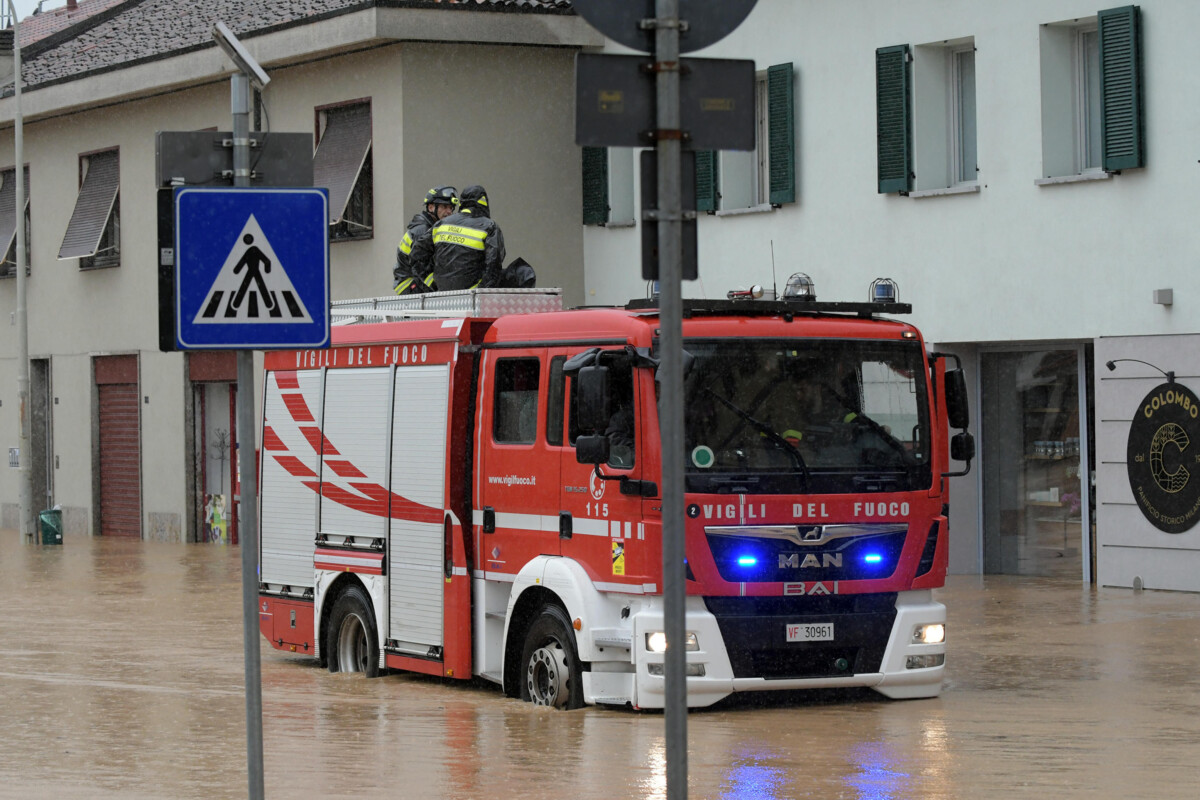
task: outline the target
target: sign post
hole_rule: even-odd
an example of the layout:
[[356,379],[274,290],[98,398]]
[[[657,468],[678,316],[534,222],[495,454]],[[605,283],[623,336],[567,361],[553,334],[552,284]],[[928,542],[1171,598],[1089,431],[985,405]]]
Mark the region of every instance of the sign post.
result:
[[240,534],[245,675],[248,796],[253,800],[264,798],[260,640],[258,620],[258,529],[254,353],[255,349],[329,346],[328,194],[322,189],[251,190],[250,136],[251,84],[261,92],[271,80],[224,24],[216,21],[211,35],[239,69],[231,78],[233,190],[177,189],[175,193],[176,343],[179,349],[210,348],[237,351],[237,408]]
[[[662,529],[664,629],[668,645],[665,654],[665,720],[667,797],[671,800],[687,798],[687,700],[685,647],[686,612],[682,322],[683,226],[685,214],[694,220],[695,211],[684,212],[682,184],[682,149],[686,137],[713,148],[753,149],[753,103],[738,102],[737,97],[753,97],[753,65],[748,72],[729,61],[730,68],[711,71],[722,80],[709,79],[699,86],[715,86],[720,102],[700,91],[693,94],[703,100],[694,133],[683,129],[681,110],[681,52],[698,49],[721,39],[743,21],[757,0],[575,0],[575,10],[602,33],[636,50],[649,50],[655,55],[648,71],[655,79],[655,127],[648,139],[655,144],[657,161],[657,209],[643,209],[643,221],[657,223],[657,272],[660,283],[661,388],[659,416],[662,453]],[[627,61],[618,86],[602,85],[607,79],[603,62],[581,65],[577,57],[577,104],[589,103],[593,108],[577,111],[577,144],[620,146],[645,135],[639,126],[648,106],[636,84],[637,65]],[[585,128],[591,118],[605,130],[599,134]],[[627,118],[627,125],[612,124],[608,116]],[[749,85],[739,88],[739,75],[749,77]],[[720,118],[729,124],[716,126],[708,121]],[[608,70],[608,76],[620,76],[622,69]],[[588,55],[588,59],[621,57]],[[703,116],[706,111],[717,112],[710,118]]]

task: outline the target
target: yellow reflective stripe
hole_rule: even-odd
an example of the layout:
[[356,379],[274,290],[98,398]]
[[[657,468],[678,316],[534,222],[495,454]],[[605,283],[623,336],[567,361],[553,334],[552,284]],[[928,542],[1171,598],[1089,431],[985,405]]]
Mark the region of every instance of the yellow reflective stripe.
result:
[[434,285],[435,277],[434,273],[431,272],[423,281],[426,286],[431,287]]
[[856,419],[858,415],[854,412],[848,412],[843,418],[843,423],[849,423]]
[[487,235],[486,231],[468,227],[448,224],[438,225],[434,232],[449,232],[481,240],[485,239]]
[[794,429],[790,429],[783,432],[782,435],[784,439],[792,439],[801,440],[803,437],[803,433]]
[[475,202],[482,206],[487,207],[488,203],[486,197],[487,196],[483,196],[478,198]]
[[470,289],[477,289],[480,285],[482,281],[482,279],[480,279],[480,280],[476,282],[477,283],[468,288]]
[[452,244],[466,247],[472,249],[481,250],[485,249],[484,239],[486,238],[486,232],[464,227],[451,225],[441,225],[434,229],[433,240],[435,244]]
[[395,288],[395,293],[399,295],[404,293],[408,289],[411,284],[413,280],[412,278],[406,278],[399,283]]
[[405,255],[410,255],[413,244],[413,240],[410,233],[407,232],[399,244],[400,251]]

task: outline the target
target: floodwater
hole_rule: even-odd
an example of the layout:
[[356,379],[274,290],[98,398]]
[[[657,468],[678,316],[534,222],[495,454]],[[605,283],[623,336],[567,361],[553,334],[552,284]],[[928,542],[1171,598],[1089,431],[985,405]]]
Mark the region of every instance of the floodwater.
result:
[[[1200,596],[1185,594],[1085,588],[1068,580],[956,577],[938,595],[949,607],[947,684],[940,699],[890,702],[872,693],[757,695],[689,715],[689,797],[756,800],[792,798],[1062,798],[1200,798]],[[61,548],[21,545],[14,531],[0,531],[0,798],[217,798],[246,796],[240,558],[237,548],[69,538]],[[313,661],[262,647],[265,772],[267,797],[378,798],[665,798],[665,749],[662,714],[600,709],[556,713],[506,698],[495,688],[397,674],[374,680],[322,671]]]

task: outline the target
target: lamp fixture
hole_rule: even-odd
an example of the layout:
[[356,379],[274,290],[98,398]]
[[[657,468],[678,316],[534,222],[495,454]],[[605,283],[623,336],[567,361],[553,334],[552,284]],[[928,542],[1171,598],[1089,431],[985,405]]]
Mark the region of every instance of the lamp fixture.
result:
[[1105,365],[1110,372],[1116,369],[1116,363],[1123,362],[1133,362],[1142,364],[1150,367],[1162,373],[1167,379],[1168,383],[1175,383],[1175,371],[1165,371],[1153,364],[1139,359],[1127,358],[1120,358],[1107,361]]

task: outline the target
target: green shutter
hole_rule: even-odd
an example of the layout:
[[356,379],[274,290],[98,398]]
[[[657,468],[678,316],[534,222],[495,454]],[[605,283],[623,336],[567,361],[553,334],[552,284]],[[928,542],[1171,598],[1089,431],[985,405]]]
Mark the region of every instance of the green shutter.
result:
[[877,160],[879,193],[905,192],[910,190],[911,170],[910,70],[908,44],[877,49],[876,54],[877,102]]
[[1102,168],[1107,171],[1144,167],[1144,141],[1142,99],[1140,15],[1138,5],[1099,11],[1099,40]]
[[717,206],[717,187],[718,183],[717,164],[717,151],[710,150],[696,151],[696,210],[704,212],[716,211]]
[[770,66],[767,71],[769,179],[769,202],[774,205],[795,202],[795,125],[793,63]]
[[583,225],[603,225],[609,221],[608,190],[608,155],[607,148],[597,147],[582,147]]

